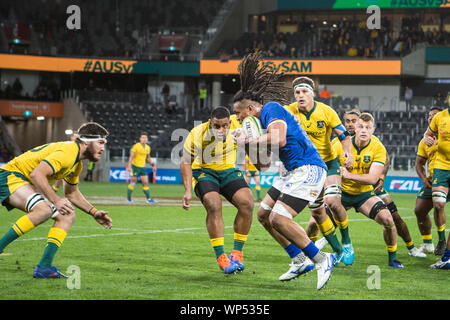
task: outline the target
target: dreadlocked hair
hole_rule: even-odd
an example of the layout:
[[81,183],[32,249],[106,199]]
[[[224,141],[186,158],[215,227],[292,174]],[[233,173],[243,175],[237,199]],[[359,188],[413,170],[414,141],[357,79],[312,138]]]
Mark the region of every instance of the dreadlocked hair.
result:
[[239,66],[241,89],[234,95],[233,102],[241,101],[245,99],[251,100],[263,104],[268,101],[276,101],[283,105],[291,103],[289,97],[291,93],[291,88],[285,86],[284,82],[281,79],[285,73],[277,73],[276,69],[266,64],[259,67],[262,56],[262,52],[255,52],[245,56]]

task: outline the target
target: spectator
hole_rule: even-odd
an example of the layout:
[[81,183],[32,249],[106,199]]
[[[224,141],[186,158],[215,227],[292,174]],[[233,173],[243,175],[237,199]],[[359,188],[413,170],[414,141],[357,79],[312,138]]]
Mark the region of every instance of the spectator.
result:
[[96,90],[94,80],[91,78],[90,77],[86,90],[91,91],[92,91]]
[[355,45],[353,45],[348,49],[347,54],[350,57],[356,57],[358,55],[358,51]]
[[435,106],[444,107],[445,107],[445,98],[441,92],[439,90],[434,97],[434,102]]
[[16,98],[22,97],[21,96],[22,93],[23,87],[22,83],[21,83],[19,78],[16,78],[14,83],[13,84],[13,92]]
[[166,108],[168,105],[169,98],[170,92],[170,88],[168,84],[166,83],[163,87],[161,93],[163,97],[164,105]]
[[328,91],[327,86],[323,86],[325,87],[320,91],[320,98],[327,100],[331,98],[331,94],[329,90]]
[[407,86],[406,85],[404,95],[406,106],[406,111],[409,112],[411,108],[411,104],[413,96],[413,90]]

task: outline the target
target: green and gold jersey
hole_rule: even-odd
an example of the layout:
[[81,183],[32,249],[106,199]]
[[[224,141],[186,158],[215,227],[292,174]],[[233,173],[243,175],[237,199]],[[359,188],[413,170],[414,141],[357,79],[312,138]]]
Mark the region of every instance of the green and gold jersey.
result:
[[[373,163],[378,163],[384,166],[386,159],[386,150],[382,143],[377,139],[371,138],[366,146],[359,148],[356,146],[354,141],[355,137],[352,137],[352,155],[354,159],[353,165],[347,170],[350,172],[356,174],[368,174]],[[373,186],[360,184],[352,180],[342,179],[342,191],[352,195],[356,195],[373,190]],[[341,165],[343,165],[345,161],[343,157],[343,149],[341,144],[337,143],[335,148],[339,158]]]
[[438,146],[436,142],[433,146],[429,147],[425,144],[424,140],[422,139],[419,143],[416,156],[426,159],[427,159],[428,163],[428,176],[429,180],[431,180],[433,176],[434,162],[435,164],[436,156],[436,152],[438,148]]
[[240,127],[239,121],[231,121],[231,125],[226,137],[223,141],[217,141],[214,135],[209,121],[208,121],[193,128],[187,137],[184,144],[184,151],[195,159],[192,164],[192,169],[198,169],[202,168],[215,170],[218,171],[226,170],[235,167],[237,146],[233,142],[231,131]]
[[65,142],[59,142],[51,143],[34,148],[16,157],[6,164],[1,167],[2,170],[13,172],[18,172],[25,176],[29,182],[32,182],[30,175],[37,166],[44,160],[53,170],[53,175],[48,178],[49,183],[61,179],[63,179],[70,184],[78,184],[80,175],[82,171],[82,163],[79,159],[80,153],[80,148],[78,142],[67,141]]
[[245,158],[247,162],[246,166],[246,170],[251,171],[258,171],[258,170],[255,166],[250,160],[248,156],[247,154]]
[[145,167],[147,158],[150,154],[151,150],[150,146],[147,144],[143,145],[139,142],[131,147],[131,151],[135,153],[135,156],[133,160],[132,164],[137,167]]
[[306,114],[299,110],[297,102],[284,106],[290,113],[294,115],[301,126],[306,132],[313,143],[316,147],[324,162],[330,161],[336,158],[336,154],[331,145],[330,139],[331,139],[332,130],[342,124],[335,110],[323,103],[314,101],[314,107],[310,112]]
[[450,120],[449,107],[434,116],[429,126],[430,130],[434,132],[438,141],[439,141],[436,153],[436,156],[434,164],[434,168],[444,170],[450,170]]

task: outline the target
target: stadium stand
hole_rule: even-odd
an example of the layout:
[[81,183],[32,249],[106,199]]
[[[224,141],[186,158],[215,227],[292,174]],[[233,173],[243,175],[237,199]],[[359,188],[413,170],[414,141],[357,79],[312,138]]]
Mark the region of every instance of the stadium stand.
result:
[[224,41],[221,51],[219,51],[218,56],[226,54],[232,57],[239,58],[252,51],[259,50],[266,52],[269,57],[292,58],[302,58],[306,57],[317,58],[345,57],[350,58],[378,58],[403,56],[409,54],[419,45],[440,45],[444,46],[450,44],[450,33],[444,30],[423,27],[427,22],[414,17],[403,17],[400,29],[394,29],[392,21],[385,17],[381,18],[381,30],[370,30],[366,28],[365,21],[351,21],[347,20],[327,21],[325,25],[321,22],[289,22],[297,25],[297,32],[277,32],[273,33],[265,32],[246,32],[242,34],[234,41]]
[[[25,0],[6,0],[1,2],[0,11],[0,19],[3,23],[0,29],[0,52],[59,56],[140,57],[155,58],[155,54],[159,54],[159,43],[161,34],[171,36],[176,35],[184,39],[182,47],[178,48],[188,52],[193,42],[199,39],[196,35],[203,35],[223,4],[221,0],[201,0],[193,2],[180,0],[166,1],[161,0],[149,1],[132,0],[115,2],[111,1],[63,0],[55,2],[40,0],[30,2]],[[66,8],[72,4],[83,6],[83,27],[75,33],[69,32],[67,28],[58,27],[66,24]]]
[[109,147],[112,158],[117,157],[128,156],[130,148],[137,140],[141,132],[147,132],[149,135],[149,143],[152,147],[152,151],[151,156],[165,158],[170,158],[170,153],[172,149],[179,141],[171,141],[171,135],[174,130],[178,128],[186,128],[189,126],[184,109],[179,106],[174,106],[175,114],[168,114],[161,103],[153,101],[151,96],[143,93],[89,91],[83,90],[77,92],[82,110],[88,120],[98,122],[110,130],[109,142],[110,141]]

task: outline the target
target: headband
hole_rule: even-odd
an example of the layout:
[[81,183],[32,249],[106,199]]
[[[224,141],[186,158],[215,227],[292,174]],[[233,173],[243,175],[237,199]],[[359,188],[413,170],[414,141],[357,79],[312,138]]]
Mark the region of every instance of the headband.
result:
[[300,83],[302,84],[299,84],[294,87],[294,91],[298,88],[305,88],[312,92],[314,95],[314,91],[313,88],[309,85],[305,83]]
[[85,134],[81,134],[79,138],[81,141],[86,142],[92,142],[100,140],[106,140],[106,136],[99,135]]

